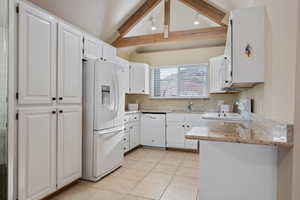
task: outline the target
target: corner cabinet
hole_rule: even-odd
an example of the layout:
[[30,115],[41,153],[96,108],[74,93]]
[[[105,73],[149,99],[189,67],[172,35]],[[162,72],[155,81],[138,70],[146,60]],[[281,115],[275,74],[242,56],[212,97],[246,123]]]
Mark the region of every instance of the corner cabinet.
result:
[[225,86],[231,88],[235,88],[251,87],[255,84],[264,82],[266,55],[265,42],[266,42],[265,33],[265,9],[262,5],[261,7],[256,7],[244,8],[236,10],[231,12],[230,17],[230,23],[228,27],[228,32],[226,45],[225,50],[225,54],[228,58],[227,63],[226,81]]
[[149,94],[149,65],[142,63],[137,63],[131,62],[130,65],[130,87],[129,94]]

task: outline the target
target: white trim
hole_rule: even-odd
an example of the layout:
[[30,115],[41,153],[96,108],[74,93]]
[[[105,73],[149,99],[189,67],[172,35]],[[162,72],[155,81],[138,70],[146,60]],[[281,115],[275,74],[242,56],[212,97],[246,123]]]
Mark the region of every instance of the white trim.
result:
[[17,50],[16,35],[17,24],[16,7],[19,0],[9,0],[9,51],[8,84],[8,200],[15,200],[17,195],[17,175],[16,171],[17,167],[17,154],[16,150],[17,146],[16,121],[15,122],[16,104],[15,94],[16,80],[17,55],[16,48]]

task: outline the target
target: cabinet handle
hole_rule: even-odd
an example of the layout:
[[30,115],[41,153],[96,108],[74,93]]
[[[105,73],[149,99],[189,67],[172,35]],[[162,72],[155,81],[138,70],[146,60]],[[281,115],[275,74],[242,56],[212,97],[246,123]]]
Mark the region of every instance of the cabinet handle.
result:
[[63,110],[60,110],[59,113],[63,113]]
[[52,101],[55,101],[56,99],[56,97],[52,97]]
[[52,114],[56,114],[56,111],[52,111]]
[[190,128],[189,124],[188,126],[187,124],[187,128]]
[[59,100],[63,100],[63,97],[59,97]]
[[182,125],[182,127],[185,127],[185,125]]

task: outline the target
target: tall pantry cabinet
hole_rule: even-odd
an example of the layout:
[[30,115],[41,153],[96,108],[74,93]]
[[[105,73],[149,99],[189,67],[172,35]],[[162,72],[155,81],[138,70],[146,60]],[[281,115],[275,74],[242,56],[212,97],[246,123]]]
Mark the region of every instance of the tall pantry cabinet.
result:
[[18,101],[18,158],[19,161],[18,200],[32,199],[40,199],[81,177],[82,141],[82,110],[81,106],[82,92],[82,53],[83,33],[46,12],[25,1],[21,1],[19,5],[19,56],[17,97]]

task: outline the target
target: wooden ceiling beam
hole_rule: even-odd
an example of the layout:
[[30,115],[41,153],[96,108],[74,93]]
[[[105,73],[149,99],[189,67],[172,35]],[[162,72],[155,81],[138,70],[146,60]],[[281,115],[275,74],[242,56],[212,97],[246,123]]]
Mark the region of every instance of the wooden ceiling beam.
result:
[[163,0],[165,1],[164,8],[164,27],[165,25],[164,30],[164,38],[168,38],[169,37],[170,29],[170,24],[171,18],[170,7],[171,3],[170,1],[172,0]]
[[122,36],[126,35],[133,27],[137,24],[148,14],[162,1],[160,0],[146,0],[146,2],[131,16],[125,21],[118,30],[119,34]]
[[168,38],[164,38],[164,33],[159,33],[155,34],[145,35],[130,37],[124,37],[126,38],[119,37],[112,45],[118,48],[120,48],[132,46],[136,46],[154,44],[161,43],[178,42],[196,40],[218,39],[226,39],[227,27],[222,26],[220,27],[216,27],[204,28],[193,30],[170,32],[169,36]]
[[207,17],[211,20],[220,25],[225,26],[227,26],[221,21],[225,18],[226,14],[227,13],[225,13],[219,9],[208,3],[203,0],[179,0],[183,3],[189,7],[195,10],[203,15]]

